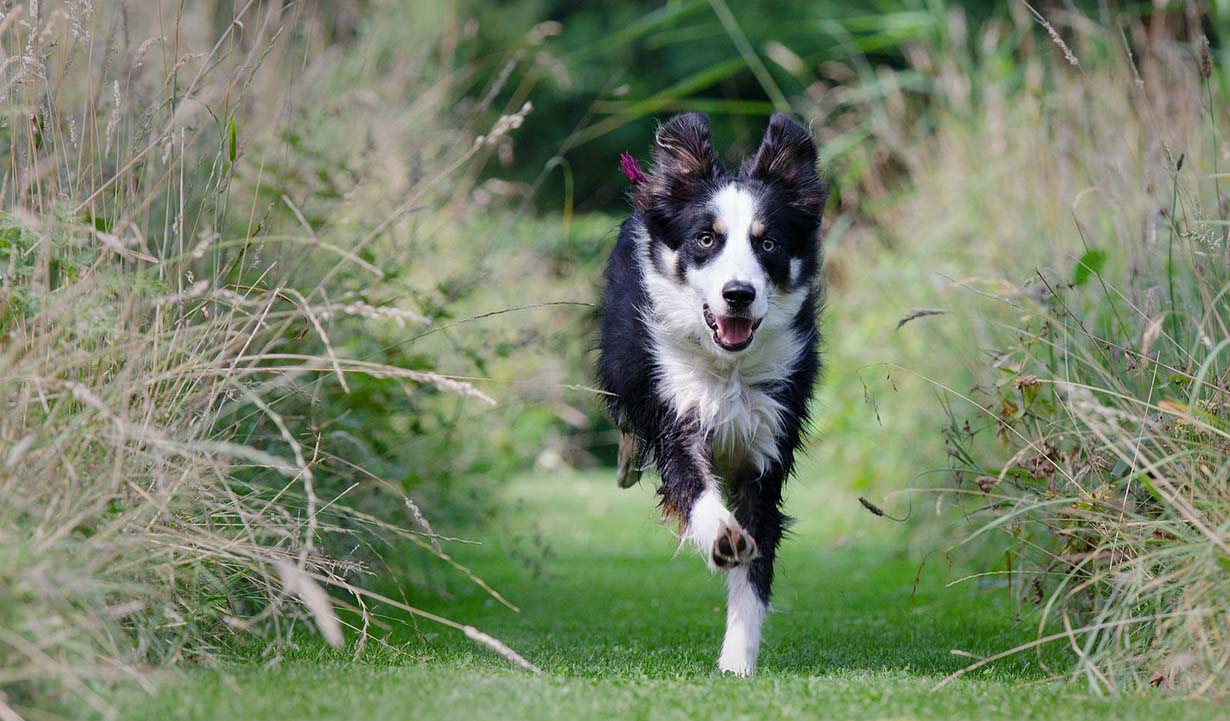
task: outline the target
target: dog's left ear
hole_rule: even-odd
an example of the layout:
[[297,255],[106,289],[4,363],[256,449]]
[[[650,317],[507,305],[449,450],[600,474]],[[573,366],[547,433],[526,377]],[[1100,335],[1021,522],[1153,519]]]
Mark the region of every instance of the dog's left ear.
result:
[[636,185],[632,197],[637,209],[651,214],[655,208],[687,198],[697,185],[714,178],[719,166],[711,143],[709,117],[700,113],[685,113],[673,117],[658,128],[655,137],[652,168],[645,181]]
[[744,164],[743,175],[778,186],[790,199],[791,204],[810,215],[817,216],[822,215],[828,196],[828,186],[817,170],[817,150],[815,140],[810,131],[783,114],[774,112],[760,146],[755,155]]

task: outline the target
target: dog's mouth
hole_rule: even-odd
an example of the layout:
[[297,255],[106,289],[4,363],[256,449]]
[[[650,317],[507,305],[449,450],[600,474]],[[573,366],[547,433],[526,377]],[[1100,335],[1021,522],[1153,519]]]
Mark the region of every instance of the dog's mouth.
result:
[[750,346],[753,340],[755,331],[759,326],[761,321],[744,316],[716,316],[707,304],[703,306],[704,320],[712,332],[714,342],[720,347],[728,351],[740,351]]

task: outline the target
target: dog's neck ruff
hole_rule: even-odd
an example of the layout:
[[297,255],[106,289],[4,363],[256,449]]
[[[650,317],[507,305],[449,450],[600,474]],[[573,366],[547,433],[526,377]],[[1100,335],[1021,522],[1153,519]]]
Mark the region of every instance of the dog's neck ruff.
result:
[[639,309],[651,337],[660,398],[681,417],[692,415],[709,437],[719,466],[732,465],[723,461],[748,460],[760,473],[779,458],[778,438],[784,427],[782,405],[769,391],[789,378],[806,348],[807,339],[799,336],[793,327],[794,318],[811,294],[808,283],[798,283],[788,292],[775,294],[752,346],[736,353],[718,348],[701,316],[701,299],[675,276],[676,256],[665,244],[653,242],[643,226],[635,236],[649,307]]

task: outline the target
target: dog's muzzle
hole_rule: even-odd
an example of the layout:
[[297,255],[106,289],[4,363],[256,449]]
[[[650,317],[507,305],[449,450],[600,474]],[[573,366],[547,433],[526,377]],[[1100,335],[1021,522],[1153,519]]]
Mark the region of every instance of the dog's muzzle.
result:
[[721,316],[714,314],[707,303],[703,308],[704,320],[712,332],[714,342],[720,347],[728,351],[735,352],[743,350],[750,346],[754,339],[754,334],[761,321],[742,315],[733,315]]

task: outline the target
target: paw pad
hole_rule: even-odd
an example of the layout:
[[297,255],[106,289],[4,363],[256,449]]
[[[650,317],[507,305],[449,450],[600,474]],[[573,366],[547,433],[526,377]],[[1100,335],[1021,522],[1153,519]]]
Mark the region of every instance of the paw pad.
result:
[[749,563],[756,555],[756,543],[749,533],[738,527],[728,525],[722,529],[714,543],[711,553],[713,563],[717,568],[728,569],[743,564]]

